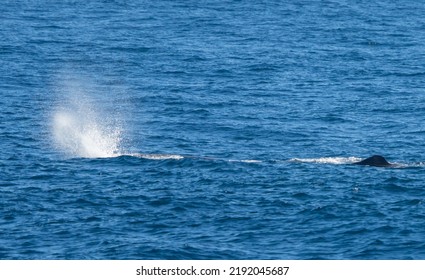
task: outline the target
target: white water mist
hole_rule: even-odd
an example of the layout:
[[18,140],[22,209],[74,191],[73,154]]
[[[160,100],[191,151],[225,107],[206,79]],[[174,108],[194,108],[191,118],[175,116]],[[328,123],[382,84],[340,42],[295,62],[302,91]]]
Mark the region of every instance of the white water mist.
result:
[[68,156],[75,157],[96,158],[113,157],[120,156],[121,130],[120,125],[114,120],[114,116],[107,114],[101,107],[100,102],[95,102],[84,90],[80,83],[65,83],[62,87],[59,103],[52,117],[52,132],[55,146]]

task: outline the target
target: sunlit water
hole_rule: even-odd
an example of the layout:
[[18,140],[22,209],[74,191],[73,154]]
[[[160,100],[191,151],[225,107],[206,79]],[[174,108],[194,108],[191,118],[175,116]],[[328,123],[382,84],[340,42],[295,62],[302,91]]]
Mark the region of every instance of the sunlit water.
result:
[[[419,1],[344,2],[336,1],[267,1],[260,3],[233,1],[86,1],[51,1],[47,4],[35,1],[7,1],[2,3],[0,31],[0,149],[0,259],[421,259],[425,258],[424,155],[425,132],[423,119],[425,114],[424,7]],[[358,166],[353,163],[375,154],[384,155],[394,168]]]

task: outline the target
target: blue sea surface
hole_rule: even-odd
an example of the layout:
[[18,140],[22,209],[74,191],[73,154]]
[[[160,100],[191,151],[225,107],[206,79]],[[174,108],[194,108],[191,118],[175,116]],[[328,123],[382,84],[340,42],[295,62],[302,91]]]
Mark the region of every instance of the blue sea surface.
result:
[[[0,259],[425,259],[425,4],[421,1],[330,1],[238,1],[234,0],[176,1],[61,1],[2,0],[0,15]],[[391,169],[351,164],[375,154],[381,154],[397,166]]]

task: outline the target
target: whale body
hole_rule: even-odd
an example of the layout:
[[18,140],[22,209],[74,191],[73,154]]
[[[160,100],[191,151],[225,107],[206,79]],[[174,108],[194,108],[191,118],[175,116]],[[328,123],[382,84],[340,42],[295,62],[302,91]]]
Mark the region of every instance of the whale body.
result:
[[379,167],[389,167],[394,165],[390,163],[382,156],[378,155],[374,155],[370,157],[358,162],[357,162],[353,164],[359,165],[363,165]]

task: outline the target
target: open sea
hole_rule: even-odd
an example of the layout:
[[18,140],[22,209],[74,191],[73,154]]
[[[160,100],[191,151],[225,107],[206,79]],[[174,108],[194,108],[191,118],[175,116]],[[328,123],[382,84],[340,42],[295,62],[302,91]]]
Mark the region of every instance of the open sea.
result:
[[[423,1],[406,0],[350,1],[339,0],[247,1],[225,0],[149,1],[3,0],[0,11],[0,259],[425,259],[425,5]],[[375,154],[384,155],[395,167],[383,168],[351,164]]]

